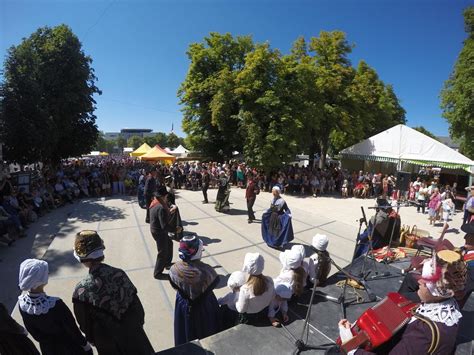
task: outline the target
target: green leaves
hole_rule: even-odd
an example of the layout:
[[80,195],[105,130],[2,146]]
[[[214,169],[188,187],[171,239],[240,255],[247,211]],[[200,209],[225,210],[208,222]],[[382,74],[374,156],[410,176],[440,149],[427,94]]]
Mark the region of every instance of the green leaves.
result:
[[450,133],[452,137],[460,140],[461,144],[460,148],[461,152],[472,159],[474,159],[474,63],[474,7],[467,7],[464,13],[465,23],[465,28],[468,36],[464,42],[464,46],[460,53],[454,68],[441,93],[441,106],[443,110],[443,115],[450,124]]
[[2,118],[1,137],[5,144],[5,155],[6,159],[23,163],[38,161],[49,162],[56,162],[63,158],[88,153],[96,143],[98,135],[94,112],[95,108],[94,94],[100,94],[100,90],[95,85],[96,78],[90,65],[93,61],[83,53],[79,40],[65,24],[53,28],[45,27],[39,29],[17,46],[11,47],[5,60],[4,73],[5,80],[2,86]]
[[311,157],[318,152],[323,158],[320,164],[324,165],[324,158],[330,149],[333,153],[396,124],[405,122],[405,113],[391,87],[382,82],[375,71],[364,62],[360,63],[357,69],[353,68],[348,57],[353,48],[342,31],[322,32],[319,36],[311,38],[308,45],[302,36],[295,41],[289,55],[283,55],[267,43],[254,45],[249,37],[233,37],[229,34],[212,33],[200,43],[190,45],[188,55],[191,61],[188,74],[178,93],[183,105],[183,129],[188,134],[187,143],[210,158],[220,160],[229,159],[233,150],[244,153],[246,160],[256,166],[269,170],[277,168],[284,162],[292,161],[296,152],[307,152]]

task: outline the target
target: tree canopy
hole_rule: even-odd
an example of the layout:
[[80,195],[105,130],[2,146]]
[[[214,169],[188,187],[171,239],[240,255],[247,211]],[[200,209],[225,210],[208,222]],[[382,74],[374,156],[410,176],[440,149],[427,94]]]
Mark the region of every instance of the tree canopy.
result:
[[458,57],[453,70],[449,78],[445,83],[443,90],[441,92],[441,106],[443,110],[443,115],[450,124],[450,133],[452,137],[460,140],[460,151],[467,156],[474,160],[474,59],[474,7],[470,6],[464,11],[465,27],[467,37],[464,42],[464,45]]
[[322,158],[319,163],[323,166],[326,153],[336,153],[346,147],[399,123],[405,123],[405,113],[392,87],[380,80],[375,70],[362,60],[355,69],[348,58],[354,46],[347,41],[345,33],[341,31],[323,32],[307,41],[302,37],[296,39],[288,55],[284,55],[268,43],[254,43],[250,37],[233,37],[229,34],[212,33],[200,43],[191,44],[188,51],[190,62],[189,71],[178,92],[183,108],[183,130],[188,134],[186,141],[190,148],[200,151],[209,158],[223,161],[231,157],[233,151],[243,152],[246,160],[257,166],[271,170],[292,159],[297,152],[308,153],[311,157],[318,152]]
[[2,105],[0,134],[4,145],[4,155],[7,160],[25,163],[37,161],[56,162],[63,158],[89,153],[99,137],[96,123],[94,94],[101,94],[95,83],[97,79],[91,66],[92,59],[83,52],[80,41],[66,24],[51,28],[47,27],[40,28],[17,46],[12,46],[9,50],[4,63],[4,81],[1,86]]
[[439,140],[433,133],[428,130],[423,126],[417,126],[412,128],[434,139],[439,141]]

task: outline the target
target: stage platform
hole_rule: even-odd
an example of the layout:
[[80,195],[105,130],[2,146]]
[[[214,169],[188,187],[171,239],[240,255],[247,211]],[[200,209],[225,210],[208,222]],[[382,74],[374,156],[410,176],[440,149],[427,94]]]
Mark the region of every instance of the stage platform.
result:
[[[237,355],[260,354],[292,354],[295,349],[294,341],[285,329],[270,327],[256,327],[245,325],[240,325],[210,337],[157,353],[163,355],[192,354],[227,354]],[[343,269],[356,276],[364,270],[367,277],[366,283],[369,289],[376,296],[377,301],[370,302],[367,292],[363,290],[355,290],[347,286],[345,294],[345,308],[346,318],[353,322],[367,309],[375,304],[389,292],[394,292],[398,290],[403,280],[403,275],[401,271],[409,266],[408,259],[387,264],[376,263],[370,259],[359,258],[353,263]],[[339,303],[327,300],[324,294],[338,299],[343,290],[335,284],[346,278],[342,272],[338,272],[328,279],[326,286],[318,288],[314,300],[311,314],[308,343],[314,345],[328,348],[332,345],[339,335],[337,323],[343,316],[343,310]],[[462,312],[463,316],[458,337],[458,345],[456,355],[473,355],[474,325],[474,293],[469,299]],[[290,321],[286,328],[298,339],[301,335],[303,324],[311,294],[309,289],[299,300],[290,302],[289,307]],[[327,351],[321,348],[320,350],[308,350],[303,353],[323,354]]]

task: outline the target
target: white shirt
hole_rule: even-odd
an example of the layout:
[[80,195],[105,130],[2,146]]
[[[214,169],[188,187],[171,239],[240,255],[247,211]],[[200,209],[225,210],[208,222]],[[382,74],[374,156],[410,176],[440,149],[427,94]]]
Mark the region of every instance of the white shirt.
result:
[[240,292],[236,292],[230,291],[225,296],[218,299],[219,306],[220,305],[227,305],[228,308],[232,310],[236,311],[236,304],[238,300]]
[[248,284],[244,284],[240,289],[239,296],[236,305],[236,310],[240,313],[245,313],[254,314],[259,312],[269,305],[274,296],[274,289],[273,280],[269,277],[265,277],[267,284],[267,290],[263,294],[259,296],[255,296],[250,288]]
[[304,261],[308,264],[308,273],[310,280],[313,284],[315,283],[318,272],[319,266],[319,260],[318,255],[316,252]]
[[287,314],[288,310],[288,304],[286,299],[283,299],[277,300],[276,297],[271,301],[268,311],[268,317],[273,318],[274,318],[279,311],[283,314]]

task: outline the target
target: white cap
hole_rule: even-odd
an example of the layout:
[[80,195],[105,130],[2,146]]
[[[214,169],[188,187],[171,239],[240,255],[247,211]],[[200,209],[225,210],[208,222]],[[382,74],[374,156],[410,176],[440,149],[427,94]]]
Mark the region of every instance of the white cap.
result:
[[301,264],[303,260],[303,258],[299,250],[292,249],[290,250],[284,250],[286,251],[280,253],[279,258],[283,268],[288,270],[297,268],[302,265]]
[[232,289],[242,286],[246,281],[246,276],[244,272],[240,271],[234,271],[230,276],[227,282],[227,286]]
[[258,275],[262,274],[264,267],[264,258],[258,253],[247,253],[245,256],[244,260],[243,271],[246,272],[251,275]]
[[324,251],[327,249],[328,243],[329,241],[327,236],[322,234],[317,234],[313,237],[312,242],[312,246],[318,250],[320,251]]
[[276,185],[272,187],[272,191],[282,192],[281,191],[281,190],[279,186]]
[[290,299],[293,293],[290,283],[286,282],[284,282],[278,279],[274,279],[274,283],[275,293],[279,296],[284,299]]
[[48,284],[48,279],[49,271],[48,264],[46,261],[35,259],[27,259],[20,264],[19,278],[19,282],[18,287],[23,291],[30,290],[42,285]]

